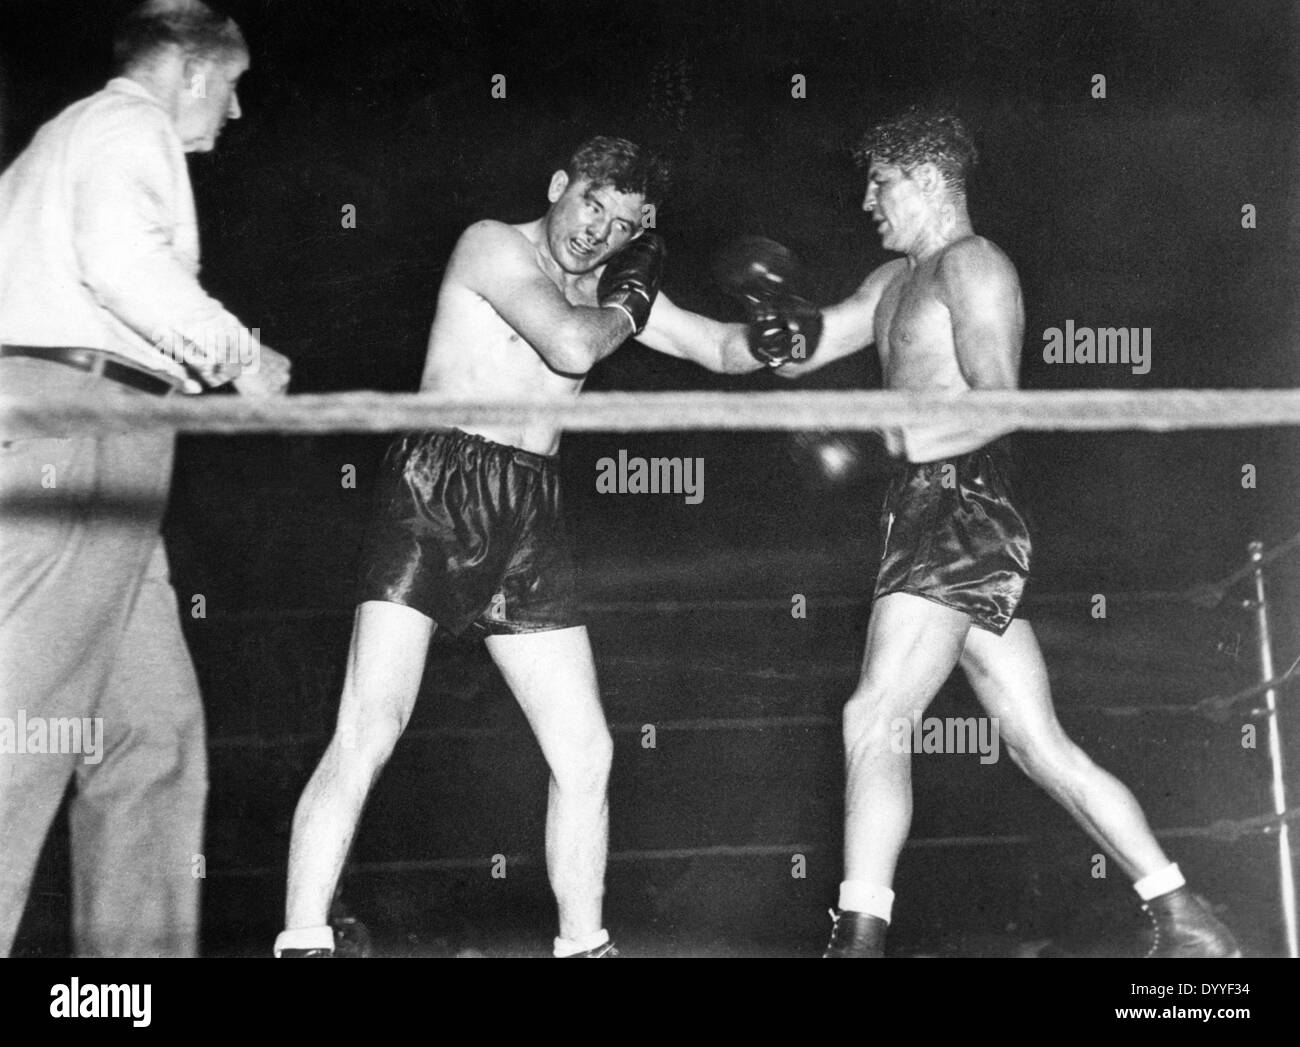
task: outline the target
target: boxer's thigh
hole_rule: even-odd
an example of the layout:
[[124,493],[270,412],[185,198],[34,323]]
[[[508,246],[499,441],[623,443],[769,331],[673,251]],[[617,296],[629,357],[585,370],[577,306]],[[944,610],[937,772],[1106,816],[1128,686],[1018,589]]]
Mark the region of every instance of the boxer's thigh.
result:
[[562,775],[567,767],[585,763],[591,754],[605,755],[611,744],[598,689],[596,671],[587,629],[581,626],[562,629],[488,636],[486,646],[527,718],[554,774]]

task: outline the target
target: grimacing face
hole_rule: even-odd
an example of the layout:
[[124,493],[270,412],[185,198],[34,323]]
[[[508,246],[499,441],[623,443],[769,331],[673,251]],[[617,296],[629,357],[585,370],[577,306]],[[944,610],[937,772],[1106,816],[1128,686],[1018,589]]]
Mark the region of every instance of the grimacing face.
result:
[[884,163],[873,159],[869,169],[867,189],[862,209],[872,214],[883,247],[889,250],[904,253],[925,227],[925,220],[929,210],[929,202],[920,184],[900,166]]
[[611,185],[593,186],[589,180],[580,177],[571,181],[562,170],[553,176],[548,195],[552,205],[546,218],[546,237],[551,256],[564,271],[576,275],[589,272],[600,266],[641,232],[643,196],[637,193],[629,194],[620,192]]
[[213,149],[227,121],[242,116],[237,94],[238,81],[250,65],[246,55],[216,59],[198,59],[187,62],[185,81],[177,106],[177,127],[186,152],[207,152]]

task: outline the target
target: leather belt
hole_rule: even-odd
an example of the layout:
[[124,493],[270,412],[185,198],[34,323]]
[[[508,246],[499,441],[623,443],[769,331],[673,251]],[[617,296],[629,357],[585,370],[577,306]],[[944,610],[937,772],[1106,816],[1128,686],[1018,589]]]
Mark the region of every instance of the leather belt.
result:
[[36,359],[60,364],[103,377],[136,390],[158,396],[167,396],[179,389],[179,383],[137,367],[119,362],[104,350],[90,348],[0,345],[0,357],[19,357]]

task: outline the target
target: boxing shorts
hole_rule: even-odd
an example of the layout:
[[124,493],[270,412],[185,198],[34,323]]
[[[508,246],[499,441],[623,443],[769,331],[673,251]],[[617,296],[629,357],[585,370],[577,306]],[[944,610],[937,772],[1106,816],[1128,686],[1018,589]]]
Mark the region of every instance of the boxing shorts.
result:
[[923,463],[903,463],[890,482],[881,518],[882,557],[874,594],[877,598],[893,593],[910,593],[966,613],[974,625],[1000,635],[1008,628],[1023,597],[1030,570],[1031,544],[1027,523],[1013,503],[1010,488],[1010,457],[1003,444],[998,442],[958,457]]
[[406,434],[390,444],[381,468],[359,573],[358,602],[376,600],[410,606],[457,637],[473,624],[489,634],[513,634],[557,630],[583,624],[578,611],[575,570],[562,520],[557,457],[534,454],[455,429]]

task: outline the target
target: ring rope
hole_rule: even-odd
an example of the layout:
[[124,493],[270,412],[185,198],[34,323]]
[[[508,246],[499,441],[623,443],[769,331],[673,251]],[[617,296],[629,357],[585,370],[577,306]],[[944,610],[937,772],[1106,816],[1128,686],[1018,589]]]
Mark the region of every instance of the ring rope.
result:
[[[610,852],[609,862],[628,862],[777,857],[787,860],[794,854],[823,853],[829,849],[823,844],[790,843],[786,844],[722,845],[679,848],[647,849]],[[1300,820],[1300,807],[1294,807],[1279,815],[1271,814],[1239,819],[1219,819],[1207,826],[1181,827],[1153,830],[1158,838],[1201,838],[1232,844],[1247,837],[1276,835],[1282,824]],[[349,863],[349,874],[474,870],[489,866],[498,858],[485,856]],[[1029,845],[1041,840],[1038,835],[955,836],[909,839],[904,847],[926,849],[1003,845]],[[228,878],[259,878],[283,876],[283,868],[278,866],[209,869],[206,875]],[[541,864],[541,857],[531,853],[504,856],[511,866]]]
[[[1221,724],[1229,720],[1232,707],[1248,699],[1295,682],[1300,661],[1299,656],[1281,676],[1248,687],[1228,695],[1208,697],[1187,705],[1167,704],[1067,707],[1058,710],[1065,716],[1097,715],[1127,717],[1149,714],[1191,714]],[[657,732],[775,730],[840,728],[840,716],[821,715],[716,718],[691,718],[661,721],[610,723],[609,730],[613,733],[639,734],[648,726],[653,726]],[[318,732],[267,736],[255,735],[227,736],[209,740],[210,749],[269,749],[324,744],[329,738]],[[407,728],[402,739],[431,741],[449,739],[497,739],[509,732],[502,726],[473,727],[440,726],[429,728]],[[811,674],[806,672],[783,674],[724,670],[731,676],[768,679],[805,679]],[[1256,718],[1271,714],[1266,708],[1250,709],[1249,717]],[[835,674],[849,680],[852,674],[840,672]],[[651,662],[656,668],[663,663]]]
[[[1259,569],[1300,547],[1300,531],[1262,555],[1258,561],[1253,561],[1214,582],[1197,584],[1182,590],[1132,590],[1106,593],[1109,603],[1161,602],[1187,602],[1203,609],[1214,609],[1225,597],[1230,589]],[[787,598],[758,597],[724,598],[669,598],[638,600],[585,600],[583,605],[587,610],[608,613],[640,612],[658,614],[675,614],[690,610],[727,611],[789,611]],[[354,612],[353,607],[316,607],[312,608],[258,608],[219,613],[222,621],[243,624],[256,624],[289,620],[311,621],[350,618]],[[809,603],[821,607],[842,609],[866,606],[872,598],[858,595],[821,594],[807,592]],[[1034,593],[1035,604],[1058,606],[1086,602],[1096,594],[1079,591]]]
[[0,397],[0,434],[55,435],[89,428],[119,430],[157,429],[228,434],[260,432],[297,433],[390,432],[452,426],[508,425],[545,420],[571,431],[792,430],[876,430],[941,421],[968,425],[996,422],[1030,431],[1084,431],[1218,429],[1300,426],[1300,389],[1123,391],[1122,390],[988,390],[946,395],[897,391],[704,392],[594,392],[575,397],[484,402],[428,393],[352,392],[255,399],[238,396],[179,396],[159,398],[120,393],[34,398]]

